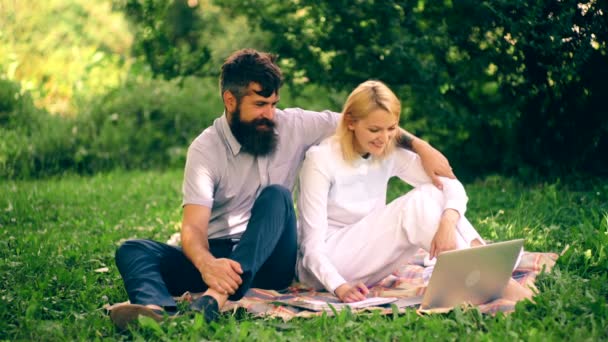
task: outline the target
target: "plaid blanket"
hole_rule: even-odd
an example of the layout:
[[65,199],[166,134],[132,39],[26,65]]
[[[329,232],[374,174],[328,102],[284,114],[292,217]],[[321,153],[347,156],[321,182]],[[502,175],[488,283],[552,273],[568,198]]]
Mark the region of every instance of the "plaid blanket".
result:
[[[221,311],[231,311],[242,308],[255,316],[278,317],[287,320],[297,317],[309,317],[322,315],[324,312],[316,312],[285,305],[286,301],[297,299],[309,299],[320,300],[332,303],[340,302],[335,296],[327,292],[318,292],[307,288],[295,282],[290,288],[282,292],[258,289],[252,289],[240,300],[236,302],[228,302]],[[407,262],[381,281],[370,288],[371,294],[375,296],[405,298],[423,295],[433,270],[433,266],[424,267],[424,259],[427,254],[422,248],[418,253]],[[556,253],[544,253],[524,252],[519,264],[513,273],[513,278],[521,284],[535,289],[534,283],[537,275],[543,270],[550,272],[558,257]],[[497,312],[503,312],[508,313],[514,311],[515,302],[504,299],[498,299],[476,307],[483,313],[493,314]],[[393,312],[393,307],[370,307],[354,310],[352,312],[359,312],[373,310],[378,310],[382,313],[389,314]],[[449,311],[449,309],[423,311],[424,313]],[[400,312],[404,312],[406,308],[401,306],[396,302],[397,307]],[[332,311],[325,313],[332,316]]]
[[[312,290],[298,283],[294,283],[291,287],[284,291],[279,292],[254,288],[249,290],[241,300],[234,302],[230,301],[222,308],[222,312],[235,311],[240,308],[258,317],[278,317],[286,321],[296,317],[311,317],[323,315],[323,312],[311,311],[287,305],[286,301],[306,299],[319,300],[331,303],[338,303],[339,299],[327,292]],[[428,254],[421,249],[411,259],[388,276],[370,288],[371,295],[381,297],[396,297],[400,299],[423,295],[433,270],[433,266],[424,267],[424,259]],[[519,264],[514,271],[512,277],[522,285],[536,289],[534,284],[536,277],[541,271],[550,272],[559,256],[553,253],[524,252]],[[515,302],[504,299],[498,299],[491,302],[476,306],[483,313],[494,314],[498,312],[508,313],[514,311]],[[383,314],[390,314],[394,312],[394,307],[368,307],[360,309],[352,309],[355,313],[373,310],[378,311]],[[186,293],[176,299],[180,301],[190,301],[203,294]],[[419,312],[426,313],[448,312],[452,309],[433,309]],[[406,307],[399,307],[399,301],[394,303],[400,312],[405,312]],[[105,307],[110,310],[121,303]],[[326,312],[327,315],[333,315],[333,312]]]

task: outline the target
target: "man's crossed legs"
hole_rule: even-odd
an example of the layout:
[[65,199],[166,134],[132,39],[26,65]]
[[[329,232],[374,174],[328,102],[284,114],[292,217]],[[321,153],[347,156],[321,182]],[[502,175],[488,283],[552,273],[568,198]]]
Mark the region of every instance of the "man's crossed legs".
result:
[[[283,187],[276,185],[267,186],[260,194],[253,205],[250,219],[246,230],[238,241],[227,239],[209,239],[210,253],[217,258],[229,258],[239,263],[243,271],[241,275],[242,283],[234,294],[229,296],[228,300],[239,300],[252,287],[268,289],[284,289],[290,285],[294,277],[297,248],[296,233],[296,221],[291,193]],[[129,322],[143,315],[159,320],[163,317],[163,311],[170,315],[177,313],[177,305],[173,297],[181,295],[187,291],[194,292],[202,292],[209,289],[199,271],[185,255],[181,248],[150,240],[128,240],[119,247],[116,253],[116,263],[121,274],[131,304],[118,306],[112,310],[111,317],[115,324],[121,328],[125,328]],[[217,316],[219,309],[217,301],[209,296],[204,296],[190,305],[193,310],[203,311],[207,320],[212,320]]]

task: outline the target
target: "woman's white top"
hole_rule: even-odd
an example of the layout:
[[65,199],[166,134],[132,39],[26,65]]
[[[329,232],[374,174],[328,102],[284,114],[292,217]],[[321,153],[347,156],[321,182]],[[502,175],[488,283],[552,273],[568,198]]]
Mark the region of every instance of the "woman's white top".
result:
[[[308,151],[300,173],[299,199],[297,203],[299,215],[298,237],[299,241],[298,269],[305,268],[307,272],[299,272],[300,280],[306,283],[306,279],[301,278],[307,274],[315,276],[328,291],[332,292],[346,281],[338,272],[325,255],[326,245],[325,241],[335,232],[354,224],[378,208],[386,206],[387,186],[390,178],[396,176],[415,187],[432,181],[424,170],[418,155],[402,148],[396,148],[386,159],[379,160],[372,158],[359,158],[352,163],[348,163],[343,159],[340,145],[336,138],[332,137],[323,141],[320,145],[311,147]],[[461,183],[457,180],[442,177],[445,208],[456,209],[463,218],[468,199]],[[375,230],[383,227],[370,227],[370,235]]]

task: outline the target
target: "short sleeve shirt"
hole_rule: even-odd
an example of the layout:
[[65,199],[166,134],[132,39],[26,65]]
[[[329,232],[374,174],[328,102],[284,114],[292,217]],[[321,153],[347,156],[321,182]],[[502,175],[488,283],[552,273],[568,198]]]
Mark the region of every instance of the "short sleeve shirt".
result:
[[294,186],[299,168],[309,147],[315,145],[335,132],[339,118],[339,114],[327,111],[321,112],[306,111],[298,108],[281,110],[277,109],[275,113],[276,130],[278,137],[277,149],[268,156],[257,157],[243,151],[240,144],[233,135],[225,114],[218,118],[193,141],[188,150],[183,186],[183,205],[192,204],[201,205],[211,208],[211,214],[208,230],[208,238],[239,237],[245,229],[255,200],[263,188],[272,184],[281,185],[291,190]]

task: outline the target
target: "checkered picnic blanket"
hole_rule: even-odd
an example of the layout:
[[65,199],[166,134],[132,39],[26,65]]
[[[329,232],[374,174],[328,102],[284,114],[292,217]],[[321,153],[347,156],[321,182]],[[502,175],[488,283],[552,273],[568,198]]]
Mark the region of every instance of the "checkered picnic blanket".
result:
[[[296,317],[311,317],[323,315],[322,311],[311,311],[287,305],[285,302],[292,300],[319,300],[331,303],[336,303],[340,301],[333,295],[324,291],[315,291],[308,288],[299,283],[295,283],[286,290],[281,292],[254,288],[249,290],[241,300],[234,302],[230,301],[222,308],[222,312],[231,312],[241,308],[258,317],[274,317],[281,318],[286,321]],[[423,295],[433,270],[433,266],[425,266],[424,260],[429,254],[421,249],[411,259],[388,276],[370,288],[371,295],[381,297],[396,297],[400,299]],[[559,256],[553,253],[524,252],[520,261],[513,273],[512,277],[521,284],[535,289],[534,283],[537,276],[541,271],[550,272]],[[476,306],[483,313],[494,314],[498,312],[508,313],[514,311],[515,302],[504,299],[498,299],[491,302]],[[393,314],[394,307],[383,307],[369,307],[351,310],[355,313],[374,310],[384,314]],[[181,301],[190,301],[203,294],[186,293],[175,299]],[[439,312],[446,312],[451,309],[436,309],[422,312],[426,313]],[[122,302],[110,306],[106,304],[106,309],[110,310]],[[396,308],[402,313],[408,308]],[[330,310],[326,315],[334,315]]]
[[[340,302],[335,296],[327,292],[311,290],[298,283],[294,283],[288,290],[280,292],[260,289],[250,289],[242,299],[236,302],[228,302],[221,311],[232,311],[242,308],[255,316],[266,317],[278,317],[287,320],[297,317],[310,317],[322,315],[324,312],[316,312],[287,305],[283,303],[290,300],[305,299],[312,299],[335,303]],[[433,270],[433,266],[424,267],[424,259],[427,254],[422,248],[418,253],[407,262],[381,281],[370,288],[371,294],[375,296],[405,298],[423,295]],[[513,278],[522,285],[535,288],[534,284],[536,277],[543,269],[547,272],[551,271],[558,257],[555,253],[524,252],[519,264],[513,273]],[[514,312],[515,302],[504,299],[498,299],[476,307],[483,313],[494,314],[498,312]],[[389,315],[395,309],[384,307],[368,307],[351,311],[356,312],[376,310]],[[428,312],[442,312],[449,311],[449,309],[425,311]],[[398,308],[400,312],[404,312],[407,308]],[[333,312],[327,312],[329,316]]]

